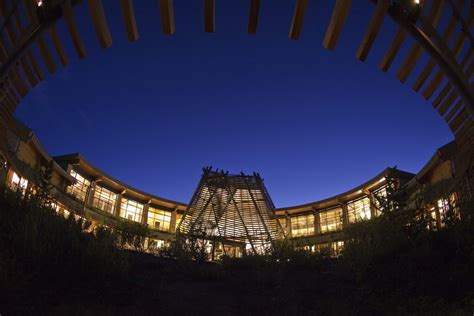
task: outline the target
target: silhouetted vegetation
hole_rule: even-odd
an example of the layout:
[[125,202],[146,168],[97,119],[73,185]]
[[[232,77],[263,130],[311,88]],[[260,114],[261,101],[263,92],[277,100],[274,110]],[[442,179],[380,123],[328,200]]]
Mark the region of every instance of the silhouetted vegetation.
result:
[[290,240],[277,243],[269,256],[246,256],[240,259],[225,257],[218,263],[205,262],[204,248],[199,242],[179,241],[160,253],[168,258],[124,250],[131,246],[140,249],[145,234],[140,227],[125,225],[113,231],[103,226],[87,231],[89,223],[72,215],[65,218],[49,207],[50,201],[43,194],[33,195],[3,190],[0,195],[0,313],[12,312],[66,314],[147,314],[160,312],[198,314],[367,314],[404,314],[408,313],[473,315],[474,302],[474,201],[461,201],[463,220],[459,220],[454,212],[447,214],[444,220],[445,228],[439,231],[427,230],[429,218],[419,211],[425,199],[436,193],[437,188],[424,188],[411,197],[416,203],[406,203],[408,193],[389,189],[390,200],[379,200],[381,216],[372,220],[351,225],[344,231],[348,240],[341,255],[335,258],[329,250],[316,253],[295,250]]

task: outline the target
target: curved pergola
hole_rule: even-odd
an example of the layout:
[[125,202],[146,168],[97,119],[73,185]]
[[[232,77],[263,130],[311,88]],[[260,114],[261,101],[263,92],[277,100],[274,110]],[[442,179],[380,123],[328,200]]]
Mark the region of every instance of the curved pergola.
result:
[[[367,28],[355,56],[359,61],[365,61],[369,54],[387,15],[398,27],[385,54],[377,57],[380,61],[379,69],[387,73],[397,56],[404,59],[396,74],[399,81],[405,84],[425,52],[430,57],[410,88],[421,94],[447,123],[458,143],[469,149],[473,146],[474,95],[470,82],[474,73],[474,40],[470,30],[474,21],[474,3],[470,0],[372,0],[374,7],[371,19],[367,23]],[[78,58],[87,58],[87,51],[81,36],[81,25],[77,24],[74,14],[74,6],[82,5],[80,0],[1,0],[0,5],[1,28],[0,33],[0,148],[5,148],[5,131],[14,112],[23,98],[46,77],[32,48],[36,46],[48,73],[52,75],[58,70],[58,62],[63,66],[68,66],[69,60],[55,25],[60,19],[64,20]],[[323,47],[330,50],[335,49],[351,7],[351,0],[335,0],[333,11],[323,41]],[[98,41],[103,50],[112,46],[112,37],[101,0],[86,0]],[[133,0],[119,0],[116,8],[121,11],[129,42],[139,40],[139,32],[134,13]],[[289,26],[289,38],[296,41],[300,37],[309,0],[295,0],[293,18]],[[162,31],[165,35],[172,35],[175,31],[173,0],[158,0]],[[203,0],[203,20],[205,32],[215,32],[215,0]],[[248,20],[248,34],[257,34],[259,22],[260,0],[248,0],[249,9]],[[398,56],[401,48],[408,35],[416,40],[406,56]],[[444,12],[450,16],[447,25],[441,31],[438,25]],[[48,47],[46,37],[50,37],[54,47]],[[56,51],[57,61],[52,50]]]

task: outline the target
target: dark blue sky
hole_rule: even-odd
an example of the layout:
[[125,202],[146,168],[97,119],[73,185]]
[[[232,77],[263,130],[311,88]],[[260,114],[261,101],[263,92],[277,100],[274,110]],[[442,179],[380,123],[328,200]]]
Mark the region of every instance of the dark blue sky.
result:
[[[300,41],[287,39],[295,1],[262,1],[258,35],[252,36],[246,34],[248,1],[217,1],[216,34],[203,33],[202,1],[175,0],[176,33],[170,38],[162,34],[157,1],[134,1],[140,36],[139,42],[127,42],[119,8],[115,1],[104,0],[106,11],[114,42],[111,49],[100,50],[85,4],[75,8],[89,57],[79,62],[61,20],[60,33],[72,61],[68,68],[61,68],[55,76],[49,77],[28,95],[17,112],[17,116],[33,129],[52,156],[80,151],[93,164],[119,179],[142,190],[171,199],[188,202],[199,180],[202,167],[209,165],[235,172],[259,172],[265,179],[266,185],[277,207],[299,204],[327,197],[349,189],[369,179],[387,167],[397,165],[400,169],[416,172],[425,164],[437,148],[453,139],[450,131],[432,107],[406,85],[399,84],[394,75],[403,59],[398,58],[387,75],[376,69],[397,27],[387,18],[366,63],[361,63],[354,56],[372,13],[371,1],[354,1],[346,25],[335,52],[324,50],[322,41],[332,10],[332,1],[310,1]],[[413,43],[410,38],[401,50],[406,53]],[[412,75],[409,84],[417,77]]]

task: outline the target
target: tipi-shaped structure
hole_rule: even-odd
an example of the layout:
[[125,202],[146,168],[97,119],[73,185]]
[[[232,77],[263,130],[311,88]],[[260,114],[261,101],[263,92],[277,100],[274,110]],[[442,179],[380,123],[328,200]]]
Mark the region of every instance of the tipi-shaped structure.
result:
[[259,175],[255,173],[251,176],[242,174],[238,175],[232,175],[223,172],[213,171],[211,167],[203,169],[203,175],[185,214],[178,227],[180,233],[205,239],[220,243],[224,245],[228,244],[237,245],[243,250],[256,254],[264,254],[278,237],[282,230],[277,228],[278,224],[274,215],[274,205]]

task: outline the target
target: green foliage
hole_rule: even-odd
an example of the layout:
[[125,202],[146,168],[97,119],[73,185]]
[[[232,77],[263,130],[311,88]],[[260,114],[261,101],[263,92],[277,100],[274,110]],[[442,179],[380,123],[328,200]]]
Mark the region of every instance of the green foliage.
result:
[[127,257],[116,248],[117,236],[107,228],[99,227],[93,232],[84,232],[91,224],[72,215],[66,218],[56,213],[52,208],[45,205],[44,195],[23,194],[22,192],[3,189],[0,193],[0,292],[5,293],[1,298],[10,303],[24,298],[33,299],[37,292],[46,286],[58,290],[77,284],[102,284],[120,276],[128,270],[128,264]]
[[123,249],[131,249],[139,251],[144,251],[144,241],[148,234],[147,227],[138,223],[130,221],[120,221],[115,228],[119,236],[118,241],[118,245]]

